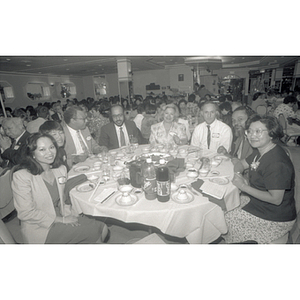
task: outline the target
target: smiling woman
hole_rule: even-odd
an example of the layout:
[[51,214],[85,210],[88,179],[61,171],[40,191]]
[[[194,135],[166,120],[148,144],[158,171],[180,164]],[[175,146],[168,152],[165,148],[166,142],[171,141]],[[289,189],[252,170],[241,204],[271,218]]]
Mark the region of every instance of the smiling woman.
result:
[[21,230],[23,237],[24,243],[53,243],[57,244],[72,243],[91,243],[102,242],[105,238],[108,232],[106,225],[99,221],[83,216],[79,216],[73,213],[71,207],[65,204],[65,196],[64,194],[65,182],[59,179],[67,177],[67,168],[63,165],[58,152],[58,147],[54,138],[48,134],[36,133],[28,137],[24,161],[14,171],[13,176],[12,187],[14,199],[14,204],[21,222]]
[[[251,145],[255,149],[252,154],[243,160],[233,159],[235,174],[232,182],[236,186],[246,195],[241,198],[242,206],[227,213],[225,217],[228,227],[228,234],[224,237],[227,242],[231,242],[238,243],[247,240],[253,240],[259,243],[269,243],[283,236],[291,230],[296,218],[295,200],[294,196],[295,178],[295,173],[293,165],[285,150],[276,143],[283,135],[282,129],[275,117],[267,117],[263,118],[257,115],[254,115],[247,120],[246,129],[247,136]],[[240,175],[244,170],[249,168],[249,183]]]

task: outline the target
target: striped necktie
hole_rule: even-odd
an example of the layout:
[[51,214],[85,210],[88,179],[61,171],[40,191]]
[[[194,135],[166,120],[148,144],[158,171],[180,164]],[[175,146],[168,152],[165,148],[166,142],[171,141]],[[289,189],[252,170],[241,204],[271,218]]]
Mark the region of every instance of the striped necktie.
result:
[[80,143],[82,149],[85,154],[89,154],[89,150],[84,142],[80,133],[80,130],[75,131],[77,132],[77,136]]
[[207,125],[208,132],[207,133],[207,140],[208,150],[210,147],[211,135],[210,126],[211,125]]
[[120,127],[120,139],[121,147],[125,146],[126,145],[125,140],[125,135],[123,131],[122,127]]

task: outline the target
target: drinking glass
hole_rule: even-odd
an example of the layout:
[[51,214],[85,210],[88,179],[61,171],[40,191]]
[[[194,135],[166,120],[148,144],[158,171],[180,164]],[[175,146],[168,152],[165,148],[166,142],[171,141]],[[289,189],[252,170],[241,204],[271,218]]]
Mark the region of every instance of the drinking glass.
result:
[[103,169],[102,175],[103,179],[105,182],[106,183],[110,178],[110,169],[108,168],[104,168],[106,169]]
[[130,180],[125,172],[121,172],[120,176],[117,181],[118,183],[118,189],[122,194],[126,193],[130,193],[131,192],[133,188],[130,183]]

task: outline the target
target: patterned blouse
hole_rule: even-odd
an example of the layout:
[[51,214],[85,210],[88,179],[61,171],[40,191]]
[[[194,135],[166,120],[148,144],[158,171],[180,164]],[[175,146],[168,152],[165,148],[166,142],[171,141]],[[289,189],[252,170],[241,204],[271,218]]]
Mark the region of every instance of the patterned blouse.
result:
[[90,131],[92,136],[95,140],[98,144],[101,131],[101,127],[109,123],[110,123],[109,118],[103,117],[101,114],[100,117],[89,117],[87,123],[87,125]]
[[159,144],[175,144],[175,142],[173,138],[173,133],[175,133],[180,139],[187,138],[185,125],[174,122],[173,122],[171,127],[169,131],[169,133],[167,133],[163,124],[163,122],[161,122],[151,126],[151,133],[149,141],[150,143]]
[[293,108],[286,104],[282,103],[276,109],[275,108],[274,115],[277,119],[281,113],[282,114],[286,117],[285,118],[291,117],[292,118],[297,118],[297,114],[293,111]]

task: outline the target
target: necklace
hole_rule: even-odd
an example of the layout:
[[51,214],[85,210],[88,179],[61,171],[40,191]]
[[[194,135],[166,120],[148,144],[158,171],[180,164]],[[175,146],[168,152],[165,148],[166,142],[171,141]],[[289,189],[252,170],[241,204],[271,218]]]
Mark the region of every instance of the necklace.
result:
[[256,162],[257,154],[254,158],[253,161],[250,166],[252,168],[250,169],[256,171],[260,163],[260,161],[264,154],[265,154],[271,150],[277,145],[275,144],[273,144],[269,150],[268,148],[265,152],[264,151],[261,155],[257,161]]

